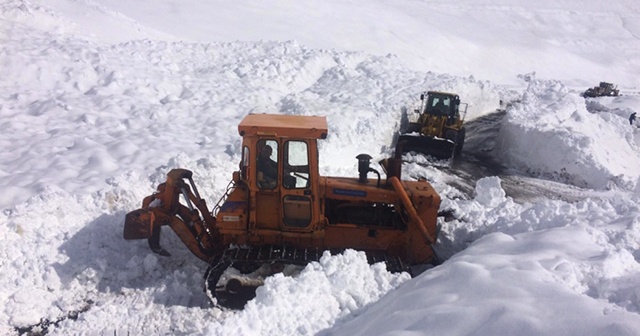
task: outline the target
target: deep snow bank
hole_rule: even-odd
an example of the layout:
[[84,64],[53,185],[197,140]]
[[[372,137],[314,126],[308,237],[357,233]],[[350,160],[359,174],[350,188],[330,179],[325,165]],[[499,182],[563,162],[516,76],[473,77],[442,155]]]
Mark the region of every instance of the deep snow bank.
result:
[[[49,326],[49,331],[57,335],[96,334],[189,334],[206,332],[220,335],[310,334],[333,325],[336,320],[352,318],[358,311],[408,280],[408,273],[392,274],[387,272],[383,264],[368,265],[365,254],[351,250],[336,256],[324,255],[320,261],[310,264],[296,277],[273,276],[258,292],[257,298],[242,312],[225,312],[209,305],[209,299],[202,290],[207,265],[193,256],[171,230],[163,229],[162,243],[173,255],[169,258],[160,257],[150,252],[146,241],[126,241],[122,239],[124,215],[131,207],[138,205],[145,192],[171,169],[180,166],[194,166],[206,180],[200,187],[206,199],[217,199],[210,192],[223,190],[212,175],[221,169],[218,162],[203,158],[196,162],[183,157],[177,157],[154,173],[151,179],[134,174],[123,175],[109,180],[109,186],[90,195],[74,196],[54,187],[13,209],[0,212],[0,236],[4,243],[0,247],[0,272],[4,275],[0,280],[0,334],[13,334],[13,328],[34,326],[44,321],[60,321],[57,326]],[[296,308],[301,302],[307,302],[305,310]],[[76,312],[77,319],[66,318]],[[34,332],[43,330],[36,326]]]
[[505,164],[536,176],[557,180],[578,186],[599,189],[621,188],[629,190],[634,188],[640,175],[640,150],[634,138],[637,129],[630,126],[627,119],[608,110],[597,113],[589,113],[584,99],[558,81],[544,81],[535,79],[535,75],[523,76],[529,83],[521,101],[514,104],[509,108],[502,123],[496,147],[496,154]]
[[341,255],[331,256],[327,251],[318,262],[311,262],[297,277],[286,277],[279,273],[266,279],[265,285],[258,289],[256,298],[248,303],[244,309],[222,321],[211,321],[211,325],[204,331],[206,335],[312,335],[318,331],[331,326],[340,320],[347,320],[358,314],[362,308],[373,302],[411,278],[407,273],[393,274],[388,273],[383,263],[368,265],[365,253],[347,250]]
[[[453,189],[441,190],[446,207],[454,210],[457,218],[443,225],[440,246],[454,253],[469,248],[442,265],[411,281],[404,275],[390,275],[378,265],[369,266],[361,254],[351,252],[312,263],[296,278],[278,276],[270,278],[246,311],[230,314],[211,308],[199,308],[207,299],[202,293],[202,275],[206,266],[191,255],[168,229],[163,236],[163,245],[174,254],[172,258],[160,258],[150,252],[144,241],[128,242],[121,239],[123,216],[174,166],[193,166],[205,177],[201,190],[207,199],[213,199],[222,187],[214,177],[226,164],[210,158],[192,160],[179,156],[153,173],[151,179],[130,173],[111,179],[107,188],[91,195],[73,196],[59,189],[52,189],[0,216],[0,235],[5,243],[0,249],[2,278],[0,284],[3,307],[0,311],[0,330],[10,331],[12,327],[36,324],[42,317],[53,321],[71,312],[85,309],[76,320],[65,319],[55,329],[55,334],[68,335],[81,333],[132,334],[151,333],[162,334],[207,332],[213,334],[312,334],[336,325],[331,334],[366,334],[387,330],[439,330],[442,334],[455,335],[482,327],[488,333],[499,333],[524,325],[529,335],[550,334],[569,323],[587,326],[573,329],[573,335],[611,332],[631,336],[639,327],[640,297],[634,288],[639,279],[640,237],[638,198],[598,201],[587,200],[574,204],[557,201],[520,205],[505,196],[497,176],[480,180],[476,189],[477,197],[471,200],[459,199]],[[450,321],[466,321],[458,326]],[[423,168],[426,175],[434,168]]]
[[547,201],[536,204],[517,204],[505,196],[497,176],[478,180],[475,198],[470,200],[445,198],[445,206],[454,210],[457,218],[443,224],[439,250],[450,248],[455,255],[443,264],[406,283],[355,318],[324,332],[319,335],[369,335],[393,334],[399,331],[428,331],[433,334],[454,335],[558,335],[637,335],[640,327],[640,298],[635,285],[640,279],[640,227],[638,219],[640,215],[637,196],[597,201],[588,199],[574,204],[558,201]]
[[[377,57],[361,53],[309,49],[295,42],[242,42],[209,44],[145,40],[112,45],[12,25],[0,28],[7,37],[0,52],[0,70],[6,80],[0,83],[0,124],[4,130],[0,135],[0,144],[12,150],[0,152],[0,176],[12,176],[1,180],[0,208],[9,208],[41,192],[50,185],[74,194],[96,191],[105,186],[104,181],[115,174],[131,170],[146,175],[181,152],[192,158],[212,155],[228,162],[238,162],[239,140],[237,124],[248,112],[328,116],[329,138],[319,147],[323,174],[357,175],[355,156],[363,152],[375,156],[388,153],[401,119],[401,107],[416,101],[421,91],[432,89],[457,91],[465,101],[471,101],[474,116],[495,109],[505,90],[485,81],[407,70],[396,57]],[[232,170],[225,170],[219,174],[229,177]]]

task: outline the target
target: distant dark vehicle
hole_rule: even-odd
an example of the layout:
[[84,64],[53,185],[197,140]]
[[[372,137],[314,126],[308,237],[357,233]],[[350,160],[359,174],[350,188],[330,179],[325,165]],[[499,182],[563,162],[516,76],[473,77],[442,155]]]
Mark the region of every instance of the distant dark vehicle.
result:
[[612,96],[619,96],[619,91],[616,86],[611,83],[603,82],[599,82],[599,86],[590,88],[585,91],[582,95],[584,97],[591,97]]

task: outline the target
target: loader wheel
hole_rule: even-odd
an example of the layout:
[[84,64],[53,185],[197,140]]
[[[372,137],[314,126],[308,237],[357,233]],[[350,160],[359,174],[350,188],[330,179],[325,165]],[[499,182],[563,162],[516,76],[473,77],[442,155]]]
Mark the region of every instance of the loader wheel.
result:
[[457,138],[455,142],[455,146],[454,155],[455,157],[459,157],[461,153],[464,144],[466,133],[466,132],[465,127],[461,128],[457,135]]
[[457,141],[459,137],[459,131],[457,131],[453,129],[448,129],[445,134],[445,138],[455,143],[457,143]]
[[416,132],[419,132],[421,128],[421,124],[419,123],[410,123],[405,131],[406,132],[401,132],[404,134]]

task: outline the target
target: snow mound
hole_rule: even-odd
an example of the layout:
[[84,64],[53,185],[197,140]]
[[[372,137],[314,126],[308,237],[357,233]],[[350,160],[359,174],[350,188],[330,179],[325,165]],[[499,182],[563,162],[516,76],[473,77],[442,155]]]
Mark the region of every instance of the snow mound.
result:
[[[443,263],[402,286],[356,317],[318,335],[372,335],[391,334],[400,330],[428,330],[435,334],[460,335],[481,334],[555,335],[569,324],[568,335],[637,335],[640,325],[640,296],[634,283],[640,280],[640,209],[635,200],[618,199],[596,201],[589,199],[572,204],[561,201],[546,201],[534,204],[517,204],[501,194],[498,177],[480,180],[474,200],[446,199],[447,205],[454,209],[457,218],[444,224],[440,238],[439,251],[448,245],[453,245],[455,255]],[[451,321],[466,321],[461,324],[452,325]]]
[[243,310],[221,322],[214,321],[204,333],[211,335],[312,335],[337,323],[342,319],[346,319],[358,314],[365,307],[399,286],[411,277],[406,273],[390,274],[383,263],[369,265],[365,253],[352,250],[347,250],[340,255],[332,256],[326,251],[319,262],[311,262],[297,277],[287,277],[281,274],[277,274],[266,279],[264,286],[258,288],[256,298],[248,303]]
[[506,164],[536,176],[552,179],[582,187],[597,189],[606,189],[619,188],[631,191],[636,186],[640,172],[640,149],[634,139],[635,126],[631,128],[627,119],[608,111],[597,113],[590,113],[583,98],[557,81],[536,80],[532,74],[525,78],[530,82],[521,101],[509,108],[502,123],[496,146],[497,156]]

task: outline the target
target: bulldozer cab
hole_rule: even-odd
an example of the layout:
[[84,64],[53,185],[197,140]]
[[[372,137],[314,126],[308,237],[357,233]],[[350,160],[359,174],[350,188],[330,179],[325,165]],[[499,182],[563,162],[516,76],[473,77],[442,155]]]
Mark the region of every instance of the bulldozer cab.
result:
[[285,115],[274,116],[270,115],[253,114],[246,117],[239,126],[239,131],[243,139],[241,170],[241,178],[248,185],[250,207],[248,229],[288,231],[313,231],[314,227],[321,222],[322,215],[318,204],[319,181],[317,139],[326,138],[327,130],[326,117],[293,118]]

